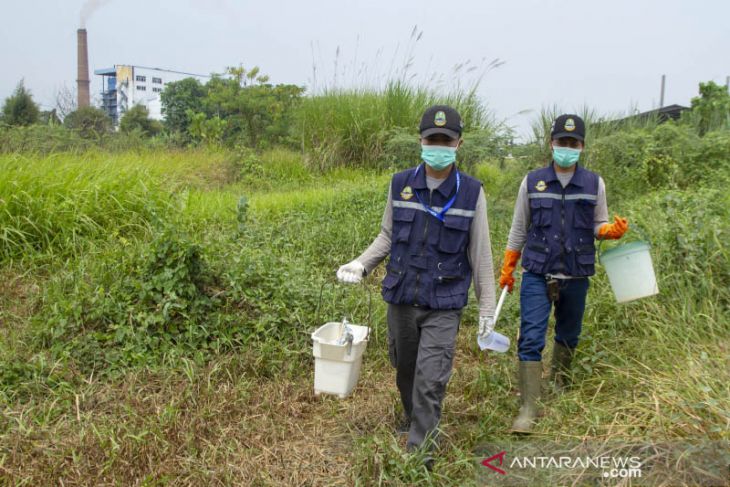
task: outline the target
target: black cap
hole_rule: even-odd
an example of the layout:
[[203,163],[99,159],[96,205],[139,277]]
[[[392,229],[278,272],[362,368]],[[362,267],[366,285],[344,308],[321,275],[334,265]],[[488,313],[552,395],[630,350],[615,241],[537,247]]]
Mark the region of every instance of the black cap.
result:
[[459,113],[453,108],[446,105],[436,105],[427,109],[424,113],[421,120],[419,128],[421,137],[426,137],[436,134],[444,134],[454,139],[458,139],[461,137],[463,126]]
[[554,121],[551,130],[551,139],[555,139],[565,137],[570,137],[583,142],[585,135],[585,125],[583,119],[576,115],[572,114],[564,114],[557,117]]

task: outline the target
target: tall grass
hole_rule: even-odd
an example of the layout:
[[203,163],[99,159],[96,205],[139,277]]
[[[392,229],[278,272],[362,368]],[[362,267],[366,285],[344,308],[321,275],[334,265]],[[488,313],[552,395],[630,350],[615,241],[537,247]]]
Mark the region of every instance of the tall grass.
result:
[[384,89],[343,89],[331,90],[303,99],[297,113],[295,130],[302,149],[308,155],[311,166],[324,169],[345,165],[378,165],[386,156],[386,145],[389,139],[401,132],[412,134],[415,140],[418,132],[417,128],[424,110],[433,104],[447,104],[455,107],[461,113],[465,131],[496,129],[496,124],[490,119],[488,109],[478,98],[475,92],[460,92],[449,94],[438,94],[424,87],[413,87],[397,81],[388,84]]
[[233,177],[229,162],[224,154],[198,151],[176,152],[151,151],[144,154],[133,152],[111,155],[99,152],[88,152],[83,155],[65,153],[42,157],[17,154],[0,155],[0,262],[15,258],[27,257],[39,252],[79,252],[91,241],[111,238],[128,238],[139,233],[148,231],[151,223],[174,211],[176,189],[187,187],[221,186]]
[[414,71],[416,45],[423,34],[415,26],[401,57],[396,50],[387,73],[382,73],[365,65],[345,66],[340,74],[339,48],[336,57],[332,82],[318,85],[315,75],[313,90],[302,101],[295,118],[294,133],[311,166],[323,169],[346,165],[365,166],[388,166],[389,141],[404,134],[413,135],[414,141],[418,133],[417,128],[424,110],[431,105],[446,104],[454,107],[461,113],[465,132],[484,130],[496,133],[498,125],[484,102],[477,95],[481,82],[486,73],[502,64],[498,59],[480,66],[473,65],[468,61],[458,64],[447,75],[419,77]]

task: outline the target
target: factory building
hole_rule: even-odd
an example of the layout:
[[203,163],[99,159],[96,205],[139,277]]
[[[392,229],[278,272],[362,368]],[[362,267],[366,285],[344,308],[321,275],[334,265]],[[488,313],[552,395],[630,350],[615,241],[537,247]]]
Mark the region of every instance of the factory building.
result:
[[116,65],[112,68],[98,69],[94,71],[95,75],[102,76],[101,108],[109,114],[116,126],[125,112],[136,104],[141,104],[147,107],[150,118],[158,120],[163,119],[160,95],[166,84],[172,82],[191,77],[205,83],[209,80],[210,76],[138,66],[126,65]]

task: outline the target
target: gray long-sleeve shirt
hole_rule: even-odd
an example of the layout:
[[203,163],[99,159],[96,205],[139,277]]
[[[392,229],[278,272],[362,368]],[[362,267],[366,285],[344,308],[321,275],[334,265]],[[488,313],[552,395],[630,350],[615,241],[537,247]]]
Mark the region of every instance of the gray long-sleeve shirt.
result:
[[[467,253],[472,270],[475,293],[478,299],[480,316],[489,316],[494,317],[495,307],[495,283],[486,206],[486,199],[483,189],[480,189],[474,216],[470,229],[469,242]],[[390,253],[391,247],[392,219],[392,195],[389,187],[386,207],[382,219],[380,233],[366,250],[357,259],[362,263],[368,273],[374,268]],[[426,179],[428,190],[433,191],[446,179],[439,179],[428,177]]]
[[[529,200],[527,188],[527,177],[525,177],[521,183],[515,205],[513,219],[510,231],[508,238],[507,249],[521,252],[527,240],[527,235],[531,217]],[[597,196],[597,203],[594,210],[594,235],[597,235],[600,227],[604,224],[608,222],[608,212],[606,199],[605,186],[603,179],[599,176],[599,180]],[[566,187],[575,172],[566,173],[557,172],[556,174],[562,186]],[[571,277],[563,274],[555,274],[555,277],[562,278],[569,278]]]

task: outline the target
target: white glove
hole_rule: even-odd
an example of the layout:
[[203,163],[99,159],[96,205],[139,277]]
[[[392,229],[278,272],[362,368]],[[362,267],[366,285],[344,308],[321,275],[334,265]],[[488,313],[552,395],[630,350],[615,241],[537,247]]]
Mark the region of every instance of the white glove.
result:
[[484,338],[485,338],[494,331],[495,326],[495,322],[493,316],[479,316],[479,323],[478,336]]
[[337,277],[340,282],[347,283],[358,283],[362,280],[365,270],[364,265],[357,260],[354,260],[349,263],[341,266],[337,272]]

